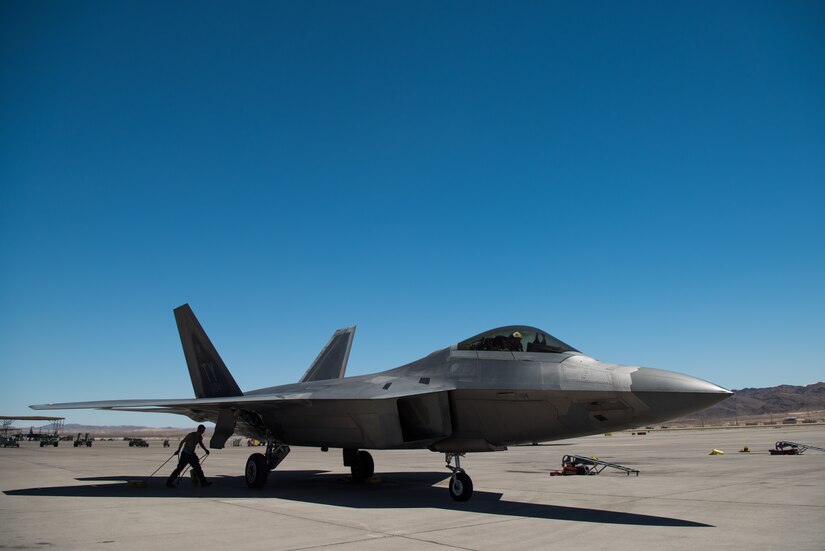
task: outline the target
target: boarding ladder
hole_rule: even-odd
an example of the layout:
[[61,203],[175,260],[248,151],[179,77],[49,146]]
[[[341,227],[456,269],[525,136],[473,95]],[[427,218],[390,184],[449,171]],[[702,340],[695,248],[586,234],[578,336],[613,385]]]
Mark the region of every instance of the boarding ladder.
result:
[[777,441],[774,447],[778,450],[782,450],[786,448],[790,448],[791,450],[795,450],[795,454],[799,455],[803,454],[806,450],[810,449],[825,452],[825,448],[815,446],[808,444],[799,443],[787,441]]
[[584,474],[589,475],[597,475],[602,472],[605,468],[611,468],[626,472],[628,476],[632,473],[638,476],[641,471],[634,469],[594,458],[575,455],[565,455],[562,460],[562,466],[569,465],[581,466],[585,470]]

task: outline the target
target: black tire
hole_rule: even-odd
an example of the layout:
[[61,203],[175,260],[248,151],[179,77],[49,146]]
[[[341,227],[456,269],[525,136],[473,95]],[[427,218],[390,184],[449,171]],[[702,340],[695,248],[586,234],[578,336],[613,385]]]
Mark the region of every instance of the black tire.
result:
[[374,461],[370,453],[362,450],[358,452],[358,460],[356,464],[351,466],[352,479],[358,482],[362,482],[372,477],[374,473]]
[[259,452],[254,454],[250,455],[246,464],[245,473],[245,477],[246,483],[249,488],[261,488],[266,482],[269,472],[265,456]]
[[473,493],[473,486],[472,481],[468,475],[464,472],[460,472],[455,475],[455,480],[451,479],[449,485],[449,491],[451,496],[455,501],[459,501],[461,502],[469,500]]

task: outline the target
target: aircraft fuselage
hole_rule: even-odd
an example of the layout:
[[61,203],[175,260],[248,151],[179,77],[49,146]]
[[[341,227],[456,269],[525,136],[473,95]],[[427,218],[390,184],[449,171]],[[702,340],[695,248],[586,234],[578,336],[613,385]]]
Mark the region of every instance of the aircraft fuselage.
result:
[[[292,445],[371,449],[426,448],[442,452],[472,452],[500,450],[509,445],[552,440],[615,431],[665,421],[709,406],[730,395],[729,391],[702,380],[672,372],[600,362],[578,352],[533,354],[525,352],[442,350],[411,364],[377,374],[300,384],[305,400],[300,406],[284,404],[261,416],[274,438]],[[295,396],[296,384],[250,391],[246,395]],[[254,427],[250,436],[263,437]]]

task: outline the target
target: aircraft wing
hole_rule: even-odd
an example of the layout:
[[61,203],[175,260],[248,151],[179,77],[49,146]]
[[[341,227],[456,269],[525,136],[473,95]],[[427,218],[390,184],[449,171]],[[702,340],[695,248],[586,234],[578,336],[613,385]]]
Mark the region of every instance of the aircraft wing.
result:
[[[404,441],[411,446],[416,442],[446,436],[449,432],[449,409],[446,392],[455,388],[450,384],[420,384],[417,379],[378,376],[362,380],[337,379],[329,381],[288,385],[282,391],[226,397],[176,399],[114,400],[41,404],[29,406],[36,410],[86,409],[164,413],[183,415],[197,422],[214,422],[216,427],[210,446],[219,449],[233,433],[260,439],[265,437],[268,427],[279,434],[281,440],[294,445],[315,445],[335,447],[361,447],[378,448],[389,447],[389,442],[397,442],[400,437],[391,435],[400,421],[405,434]],[[424,418],[425,429],[417,428]]]
[[[358,381],[345,379],[333,380],[342,383],[333,385],[303,384],[285,385],[280,391],[274,386],[271,392],[264,393],[257,391],[240,396],[232,396],[205,398],[161,399],[133,399],[39,404],[28,406],[35,410],[87,409],[99,409],[135,411],[141,410],[158,411],[169,408],[215,410],[234,408],[254,409],[267,406],[275,407],[279,404],[325,400],[370,400],[399,398],[444,391],[452,390],[456,387],[451,384],[433,384],[423,385],[401,378],[377,376]],[[391,388],[386,388],[388,382],[392,383]]]

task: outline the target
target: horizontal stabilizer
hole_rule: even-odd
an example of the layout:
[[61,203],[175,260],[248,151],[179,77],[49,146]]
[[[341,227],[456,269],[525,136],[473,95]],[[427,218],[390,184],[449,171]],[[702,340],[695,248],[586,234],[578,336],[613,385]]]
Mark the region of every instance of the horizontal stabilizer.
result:
[[314,381],[343,378],[346,368],[355,331],[355,326],[337,330],[327,344],[311,365],[300,381],[301,383]]
[[201,398],[207,398],[239,396],[243,394],[218,353],[187,303],[173,310],[180,335],[183,349],[196,397]]

